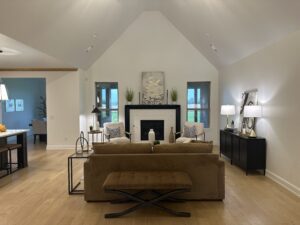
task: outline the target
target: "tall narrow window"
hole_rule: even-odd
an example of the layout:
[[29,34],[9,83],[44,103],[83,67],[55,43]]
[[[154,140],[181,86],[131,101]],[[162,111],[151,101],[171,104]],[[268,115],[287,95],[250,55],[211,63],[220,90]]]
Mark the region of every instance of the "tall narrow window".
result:
[[188,82],[187,85],[187,121],[192,122],[199,122],[203,123],[205,128],[208,128],[210,124],[209,125],[210,119],[210,82]]
[[101,127],[103,127],[103,123],[108,122],[118,122],[119,118],[118,88],[118,83],[116,82],[96,82],[96,106],[99,108],[100,112],[98,116],[98,119]]

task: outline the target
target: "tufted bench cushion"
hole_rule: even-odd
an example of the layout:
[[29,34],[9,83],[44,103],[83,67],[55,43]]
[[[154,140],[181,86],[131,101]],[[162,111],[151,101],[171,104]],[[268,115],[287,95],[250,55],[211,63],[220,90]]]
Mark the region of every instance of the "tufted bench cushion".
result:
[[152,171],[148,172],[136,171],[128,171],[124,172],[113,172],[108,175],[102,187],[107,190],[108,189],[113,190],[111,189],[124,190],[163,190],[184,189],[191,189],[192,185],[192,182],[188,174],[183,172],[161,171]]

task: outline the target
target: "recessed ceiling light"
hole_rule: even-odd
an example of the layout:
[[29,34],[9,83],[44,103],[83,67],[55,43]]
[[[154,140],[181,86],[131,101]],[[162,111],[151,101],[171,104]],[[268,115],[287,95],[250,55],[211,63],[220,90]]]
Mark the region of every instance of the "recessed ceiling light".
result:
[[17,55],[21,54],[21,52],[16,50],[4,47],[0,47],[0,56],[10,56]]
[[97,38],[97,33],[94,33],[93,36],[93,38]]
[[85,50],[87,53],[91,51],[93,49],[93,45],[90,46]]
[[217,53],[218,51],[218,50],[214,44],[212,43],[211,42],[210,46],[213,51]]

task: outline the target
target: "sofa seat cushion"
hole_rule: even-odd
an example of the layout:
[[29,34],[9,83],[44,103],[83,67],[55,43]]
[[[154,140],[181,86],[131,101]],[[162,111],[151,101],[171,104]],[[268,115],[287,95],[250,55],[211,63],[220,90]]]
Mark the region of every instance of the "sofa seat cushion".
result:
[[147,153],[151,153],[152,151],[152,145],[149,143],[138,143],[118,144],[106,143],[104,144],[100,143],[98,144],[94,143],[93,145],[93,149],[95,154],[134,154],[138,153],[140,154]]
[[107,190],[165,190],[186,189],[192,189],[192,182],[188,174],[183,172],[165,171],[126,171],[122,172],[113,172],[108,175],[102,187]]
[[212,153],[213,147],[214,146],[210,143],[189,143],[185,144],[181,143],[178,143],[174,144],[167,144],[155,145],[153,149],[154,153]]

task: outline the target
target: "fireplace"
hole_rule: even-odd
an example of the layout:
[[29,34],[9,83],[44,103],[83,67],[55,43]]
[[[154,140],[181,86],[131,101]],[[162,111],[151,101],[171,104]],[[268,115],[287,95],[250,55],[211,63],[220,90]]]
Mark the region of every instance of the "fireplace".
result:
[[[125,105],[125,130],[131,133],[132,142],[139,142],[142,140],[148,140],[148,132],[150,128],[155,129],[155,127],[148,127],[147,131],[142,131],[141,126],[141,121],[143,120],[147,121],[152,120],[156,120],[163,121],[163,129],[160,130],[160,132],[163,136],[160,137],[156,140],[167,141],[170,131],[171,127],[174,127],[174,132],[180,132],[181,128],[180,123],[181,119],[180,115],[181,115],[180,105]],[[143,139],[141,131],[143,132]]]
[[151,128],[152,129],[153,129],[155,133],[155,140],[164,140],[164,120],[142,120],[140,121],[140,125],[141,133],[140,131],[141,136],[141,140],[148,140],[148,134]]

